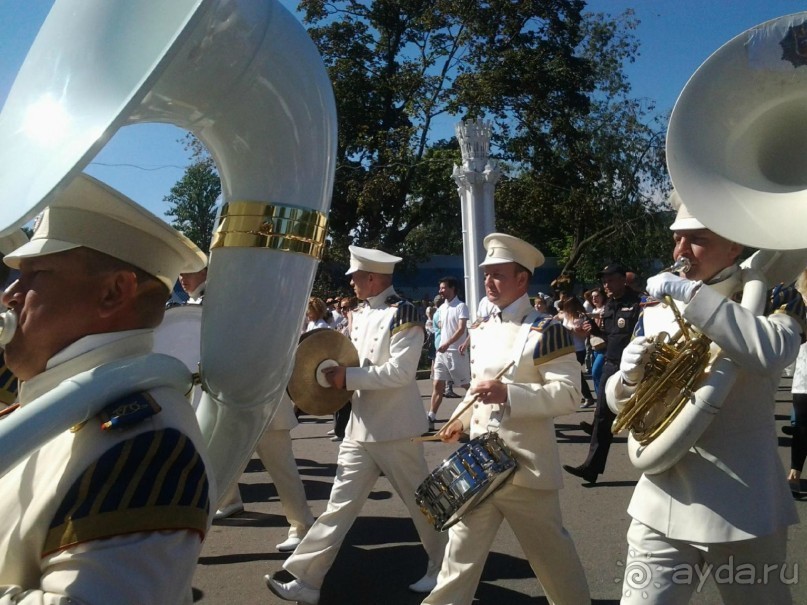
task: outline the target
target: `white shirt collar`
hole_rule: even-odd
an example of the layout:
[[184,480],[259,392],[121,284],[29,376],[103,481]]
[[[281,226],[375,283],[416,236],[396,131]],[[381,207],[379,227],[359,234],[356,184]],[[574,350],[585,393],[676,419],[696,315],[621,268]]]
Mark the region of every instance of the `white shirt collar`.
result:
[[366,301],[369,307],[375,309],[382,308],[386,306],[386,300],[391,296],[397,296],[393,286],[392,285],[377,295],[373,296],[367,298]]

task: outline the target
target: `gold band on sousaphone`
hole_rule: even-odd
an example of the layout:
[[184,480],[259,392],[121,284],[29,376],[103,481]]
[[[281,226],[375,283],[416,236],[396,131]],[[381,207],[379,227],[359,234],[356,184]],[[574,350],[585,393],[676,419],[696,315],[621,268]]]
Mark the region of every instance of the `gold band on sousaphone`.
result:
[[297,407],[307,414],[316,415],[327,415],[336,412],[350,400],[353,391],[333,388],[328,384],[321,372],[326,367],[338,366],[359,367],[359,355],[349,338],[337,331],[326,328],[321,328],[302,334],[296,351],[294,367],[287,388],[287,393]]
[[211,249],[222,247],[258,247],[306,254],[320,260],[324,251],[327,221],[326,215],[318,211],[305,208],[247,201],[237,201],[225,204],[222,210],[218,227],[211,243]]

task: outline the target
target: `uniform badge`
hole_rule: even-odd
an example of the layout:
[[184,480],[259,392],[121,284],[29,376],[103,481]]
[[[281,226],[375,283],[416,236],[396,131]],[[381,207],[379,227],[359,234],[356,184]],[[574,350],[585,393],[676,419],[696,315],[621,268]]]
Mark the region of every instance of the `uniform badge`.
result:
[[617,325],[619,328],[623,328],[626,326],[626,322],[625,319],[620,317],[617,321]]
[[137,424],[161,411],[159,404],[146,392],[129,395],[105,407],[99,415],[102,430],[121,429]]
[[782,60],[788,61],[796,68],[807,65],[807,22],[801,23],[803,24],[791,26],[784,38],[779,42],[783,50],[782,55]]

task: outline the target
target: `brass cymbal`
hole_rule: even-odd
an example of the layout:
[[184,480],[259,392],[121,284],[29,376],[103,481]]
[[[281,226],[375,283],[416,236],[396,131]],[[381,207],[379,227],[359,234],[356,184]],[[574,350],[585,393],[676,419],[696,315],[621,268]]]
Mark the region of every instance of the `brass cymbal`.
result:
[[294,368],[286,390],[291,399],[303,412],[313,415],[327,415],[337,411],[350,400],[353,392],[321,385],[317,378],[317,369],[331,365],[359,367],[358,352],[348,337],[335,330],[322,328],[302,334],[296,350]]

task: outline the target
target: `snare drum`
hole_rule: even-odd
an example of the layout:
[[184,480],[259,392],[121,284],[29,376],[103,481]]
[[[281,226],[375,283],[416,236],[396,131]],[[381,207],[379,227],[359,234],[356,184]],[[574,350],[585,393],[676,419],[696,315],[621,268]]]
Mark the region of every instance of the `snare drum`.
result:
[[509,450],[497,433],[488,432],[473,439],[461,447],[429,475],[416,491],[416,501],[424,514],[437,530],[444,531],[456,523],[475,506],[494,491],[515,470],[516,462]]

